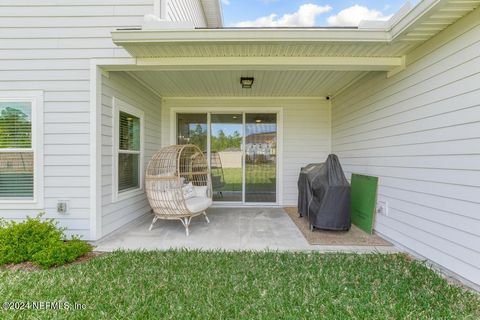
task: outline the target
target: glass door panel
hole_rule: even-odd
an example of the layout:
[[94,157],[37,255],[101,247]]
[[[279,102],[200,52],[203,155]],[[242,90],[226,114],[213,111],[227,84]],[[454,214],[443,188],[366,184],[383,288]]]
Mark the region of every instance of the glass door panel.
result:
[[277,190],[276,168],[277,164],[277,114],[246,113],[230,114],[211,113],[209,118],[208,113],[179,113],[177,117],[177,144],[195,144],[209,157],[213,190],[213,200],[223,202],[274,203],[278,200],[276,194]]
[[207,133],[208,135],[207,115],[206,113],[202,114],[192,114],[177,114],[177,144],[193,144],[200,148],[206,155],[207,152]]
[[245,135],[245,202],[260,202],[276,203],[276,172],[277,150],[277,119],[276,114],[246,114]]
[[243,137],[243,114],[211,114],[211,133],[210,144],[211,168],[213,192],[213,201],[222,201],[239,202],[243,201],[243,153],[242,149]]

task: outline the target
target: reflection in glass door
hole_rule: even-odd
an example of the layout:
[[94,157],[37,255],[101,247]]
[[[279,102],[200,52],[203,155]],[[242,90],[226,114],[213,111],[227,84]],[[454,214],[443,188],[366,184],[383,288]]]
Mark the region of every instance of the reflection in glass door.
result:
[[200,148],[206,155],[207,151],[207,127],[207,114],[197,114],[193,113],[191,114],[178,114],[177,119],[177,144],[183,145],[186,144],[193,144]]
[[277,123],[276,114],[246,114],[245,129],[245,202],[259,202],[276,203],[276,172],[277,150]]
[[213,192],[213,201],[220,201],[239,202],[243,201],[243,153],[242,149],[243,137],[243,114],[211,114],[210,147],[211,158],[210,158]]
[[213,190],[213,200],[223,202],[276,203],[277,199],[277,115],[273,113],[240,113],[236,114],[220,113],[178,113],[177,118],[177,144],[195,144],[209,157]]

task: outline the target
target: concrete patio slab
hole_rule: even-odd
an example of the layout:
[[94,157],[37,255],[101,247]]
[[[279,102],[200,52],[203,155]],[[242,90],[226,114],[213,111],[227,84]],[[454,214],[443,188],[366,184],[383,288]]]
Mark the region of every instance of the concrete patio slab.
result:
[[193,220],[190,226],[190,236],[186,237],[184,228],[179,221],[171,221],[159,220],[152,231],[148,230],[151,221],[151,217],[116,233],[96,243],[96,251],[112,251],[120,249],[129,250],[157,250],[180,249],[221,250],[250,250],[261,251],[265,250],[298,251],[345,252],[366,253],[370,252],[395,253],[401,251],[393,246],[344,246],[310,245],[286,213],[280,208],[212,208],[207,211],[211,223],[207,224],[203,217],[198,217]]

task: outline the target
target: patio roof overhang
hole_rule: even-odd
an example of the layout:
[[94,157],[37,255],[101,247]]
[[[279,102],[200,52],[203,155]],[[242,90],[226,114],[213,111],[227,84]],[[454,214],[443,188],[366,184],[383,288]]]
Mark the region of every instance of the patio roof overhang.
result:
[[[298,28],[231,28],[209,29],[172,29],[154,30],[141,28],[112,31],[112,38],[114,43],[125,48],[134,58],[141,59],[176,57],[264,57],[336,57],[347,58],[349,64],[355,58],[397,58],[405,55],[409,50],[432,37],[465,15],[474,10],[480,5],[480,0],[459,1],[455,0],[422,0],[413,9],[408,3],[387,21],[362,21],[358,27],[332,27]],[[331,60],[324,60],[328,64]]]
[[406,45],[391,46],[389,33],[382,31],[361,31],[357,29],[329,29],[210,29],[155,31],[129,30],[113,32],[113,41],[124,48],[135,58],[140,69],[163,71],[186,70],[316,70],[341,71],[394,71],[402,68],[405,62],[404,56],[395,54]]
[[[132,66],[122,68],[163,96],[194,96],[199,93],[206,95],[210,92],[220,95],[245,95],[243,91],[233,92],[239,76],[253,76],[257,78],[258,91],[252,90],[250,95],[283,95],[288,94],[312,96],[335,95],[354,83],[370,72],[386,72],[387,77],[402,71],[406,65],[406,54],[456,21],[479,6],[480,0],[459,1],[451,0],[423,0],[413,8],[406,6],[387,22],[364,22],[357,28],[248,28],[143,30],[139,29],[119,30],[112,32],[113,41],[130,53],[135,62]],[[206,90],[207,86],[216,86],[217,90]],[[114,67],[110,70],[121,70]]]
[[[398,51],[407,44],[399,44],[393,48],[389,43],[388,33],[381,31],[364,31],[359,41],[357,28],[343,29],[213,29],[154,31],[128,30],[113,32],[113,38],[115,43],[124,47],[135,58],[135,65],[123,69],[129,71],[131,75],[164,97],[181,96],[299,96],[317,97],[333,96],[348,85],[356,81],[369,72],[388,72],[390,75],[403,69],[406,61],[402,55],[387,54],[387,51]],[[238,84],[241,75],[255,77],[256,81],[254,88],[248,91],[242,90]],[[369,54],[373,46],[375,54]]]

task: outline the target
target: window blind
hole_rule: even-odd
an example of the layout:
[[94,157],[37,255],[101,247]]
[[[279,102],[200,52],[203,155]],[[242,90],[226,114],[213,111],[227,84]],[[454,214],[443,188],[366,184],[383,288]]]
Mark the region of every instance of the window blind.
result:
[[139,154],[130,154],[120,153],[118,158],[119,162],[118,169],[119,170],[118,175],[119,176],[118,181],[118,185],[119,191],[122,191],[130,189],[134,189],[139,188]]
[[120,134],[119,149],[121,150],[140,151],[140,120],[139,118],[124,112],[120,112],[119,126],[120,130]]
[[135,189],[140,187],[140,143],[141,145],[140,136],[140,119],[137,117],[125,112],[119,112],[119,139],[118,162],[118,191],[125,191],[131,189]]
[[28,199],[33,198],[34,188],[34,155],[32,147],[31,102],[0,102],[0,199],[6,200],[13,199]]

